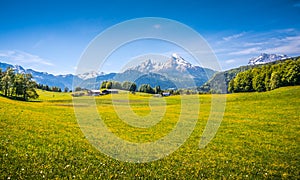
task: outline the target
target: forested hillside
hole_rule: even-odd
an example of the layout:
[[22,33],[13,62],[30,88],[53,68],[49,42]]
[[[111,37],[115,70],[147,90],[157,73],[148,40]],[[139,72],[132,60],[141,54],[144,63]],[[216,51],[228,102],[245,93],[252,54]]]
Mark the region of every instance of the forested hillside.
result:
[[300,57],[296,60],[287,60],[283,62],[276,64],[270,64],[259,67],[257,67],[238,73],[236,77],[229,82],[228,89],[229,92],[248,92],[257,91],[259,92],[272,90],[280,87],[287,86],[300,85]]
[[[238,68],[233,69],[222,72],[216,73],[210,80],[200,87],[198,87],[198,91],[206,93],[208,92],[217,93],[228,93],[229,84],[231,80],[235,78],[239,73],[247,71],[251,71],[253,69],[259,69],[264,68],[263,70],[267,70],[265,68],[269,68],[273,69],[273,65],[275,69],[275,66],[276,68],[278,64],[282,64],[278,66],[285,66],[287,65],[281,63],[290,62],[299,62],[300,57],[295,57],[284,60],[281,60],[265,64],[255,65],[242,66]],[[286,72],[288,68],[291,71],[289,72],[296,71],[293,73],[297,74],[296,69],[297,71],[297,68],[291,69],[291,67],[292,66],[286,67],[285,71],[279,72],[282,73]],[[270,77],[272,73],[268,73],[266,74],[267,82],[270,78],[272,77]],[[287,86],[287,82],[285,82],[280,86]],[[267,90],[270,87],[266,87]],[[296,66],[299,68],[299,65]],[[254,71],[258,71],[260,70],[256,70]],[[284,81],[286,80],[281,80]]]

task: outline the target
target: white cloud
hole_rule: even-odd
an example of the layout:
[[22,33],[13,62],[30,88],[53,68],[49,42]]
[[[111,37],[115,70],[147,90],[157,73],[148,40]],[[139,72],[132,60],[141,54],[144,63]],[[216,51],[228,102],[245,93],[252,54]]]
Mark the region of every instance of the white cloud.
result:
[[286,38],[279,40],[277,40],[277,42],[276,46],[268,48],[265,51],[269,53],[281,53],[289,55],[294,54],[300,54],[300,35],[298,36],[286,37]]
[[236,51],[234,51],[227,54],[231,55],[247,55],[261,52],[262,49],[258,47],[254,47],[250,48],[244,49]]
[[288,33],[295,32],[297,31],[293,28],[286,28],[288,29],[283,29],[275,30],[276,32],[281,33]]
[[221,38],[225,41],[229,41],[232,40],[237,39],[245,35],[247,33],[245,32],[241,32],[243,33],[236,34],[229,36]]
[[21,65],[25,64],[37,66],[37,65],[48,66],[55,66],[47,60],[46,60],[42,58],[37,55],[34,55],[23,51],[15,50],[9,50],[7,51],[0,51],[0,58],[10,63],[20,64]]
[[241,66],[247,64],[250,58],[255,57],[262,53],[285,54],[292,57],[300,55],[300,30],[292,28],[288,28],[284,29],[275,29],[271,31],[259,32],[249,31],[245,34],[241,35],[238,34],[226,37],[221,35],[226,39],[221,40],[215,37],[214,42],[210,42],[213,49],[221,63],[223,68],[228,69],[235,67]]
[[231,64],[236,62],[236,59],[228,59],[230,60],[226,60],[225,63],[227,64]]
[[253,46],[260,46],[265,45],[268,43],[266,42],[247,42],[242,46],[246,47]]
[[248,55],[255,55],[259,54],[263,52],[270,53],[278,53],[285,54],[291,56],[300,55],[300,33],[298,30],[291,28],[288,29],[281,29],[275,30],[268,32],[264,32],[258,33],[248,32],[247,35],[242,38],[236,38],[243,36],[240,34],[233,35],[225,38],[228,41],[225,41],[221,44],[216,44],[215,52],[219,55],[224,56],[231,56],[226,59],[231,59],[236,58],[233,56],[240,56],[240,57]]
[[20,65],[24,67],[26,69],[33,69],[38,71],[42,71],[49,72],[53,73],[53,69],[57,69],[52,67],[56,66],[53,64],[48,60],[36,55],[26,52],[18,50],[0,50],[0,62],[3,62],[15,65]]

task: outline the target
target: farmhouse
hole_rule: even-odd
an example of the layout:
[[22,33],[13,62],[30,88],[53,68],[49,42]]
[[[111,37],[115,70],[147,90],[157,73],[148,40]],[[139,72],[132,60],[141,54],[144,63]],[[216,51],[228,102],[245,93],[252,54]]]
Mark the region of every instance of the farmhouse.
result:
[[88,95],[92,96],[96,96],[100,95],[101,91],[99,90],[89,90],[88,93]]
[[116,89],[109,89],[107,90],[111,93],[109,94],[118,94],[118,90]]
[[70,94],[74,97],[78,97],[83,96],[86,94],[84,92],[80,91],[81,92],[77,92]]
[[162,96],[170,96],[170,92],[164,92],[163,91]]
[[101,91],[101,95],[110,94],[118,94],[118,90],[116,89],[106,89]]

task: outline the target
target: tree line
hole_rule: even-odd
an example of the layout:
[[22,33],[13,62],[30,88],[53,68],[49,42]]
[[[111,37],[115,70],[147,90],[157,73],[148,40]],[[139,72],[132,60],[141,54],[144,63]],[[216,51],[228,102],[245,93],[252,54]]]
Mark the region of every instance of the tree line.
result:
[[[68,89],[70,88],[66,87],[65,87],[63,91],[62,90],[60,87],[54,86],[50,86],[42,84],[37,84],[37,89],[39,89],[52,92],[71,92],[73,91]],[[79,92],[81,90],[80,88]]]
[[100,87],[100,89],[116,89],[125,90],[133,92],[140,92],[152,94],[160,94],[164,92],[167,92],[171,94],[171,95],[175,95],[186,94],[186,95],[193,94],[197,94],[197,91],[192,89],[176,89],[172,88],[167,90],[162,90],[160,86],[158,85],[154,87],[150,87],[152,86],[148,84],[144,84],[140,85],[137,89],[137,85],[136,84],[132,82],[126,81],[122,83],[115,81],[103,81]]
[[122,83],[121,83],[117,81],[103,81],[100,87],[100,89],[117,89],[131,91],[131,92],[135,92],[137,88],[137,85],[136,84],[132,82],[126,81]]
[[148,84],[143,84],[137,88],[137,85],[133,82],[126,81],[122,83],[121,83],[117,81],[103,81],[100,87],[100,89],[117,89],[124,90],[132,92],[137,92],[135,91],[141,92],[153,94],[158,94],[162,92],[160,86],[155,86],[154,88],[152,87]]
[[269,91],[281,87],[285,86],[289,86],[300,85],[300,57],[296,60],[287,60],[280,63],[276,64],[265,65],[260,67],[256,67],[237,74],[236,77],[231,80],[228,85],[228,92],[252,92],[256,91],[258,92]]
[[2,95],[7,97],[25,100],[27,100],[30,98],[34,99],[39,97],[39,96],[35,90],[37,86],[36,82],[31,78],[33,78],[31,74],[21,74],[15,73],[13,69],[9,67],[6,71],[2,72],[2,69],[0,69],[0,91]]
[[138,89],[139,92],[141,92],[153,94],[160,94],[162,91],[160,87],[161,86],[156,86],[153,88],[148,84],[142,84]]

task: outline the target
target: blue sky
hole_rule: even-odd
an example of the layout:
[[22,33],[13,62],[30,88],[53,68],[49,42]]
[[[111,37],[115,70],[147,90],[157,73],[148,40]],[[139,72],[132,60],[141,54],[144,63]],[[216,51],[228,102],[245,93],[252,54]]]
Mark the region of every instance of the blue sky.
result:
[[[81,55],[91,41],[101,32],[118,23],[135,18],[148,17],[157,17],[168,18],[182,23],[192,28],[205,38],[217,56],[222,69],[227,69],[246,64],[250,58],[264,52],[286,54],[290,56],[300,55],[300,1],[292,0],[266,0],[262,1],[250,0],[223,1],[209,0],[181,0],[170,1],[148,0],[122,0],[84,1],[74,0],[60,1],[56,0],[48,1],[29,0],[25,1],[7,0],[0,0],[0,61],[15,64],[19,64],[25,67],[56,74],[74,73]],[[165,46],[161,47],[159,42],[147,42],[137,47],[129,46],[126,54],[119,53],[101,70],[107,72],[118,71],[123,67],[123,59],[128,60],[145,52],[149,52],[167,55],[172,53],[172,46]],[[190,59],[183,54],[183,58]],[[179,52],[176,48],[173,52]],[[147,50],[140,50],[142,47]]]

